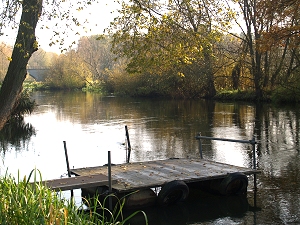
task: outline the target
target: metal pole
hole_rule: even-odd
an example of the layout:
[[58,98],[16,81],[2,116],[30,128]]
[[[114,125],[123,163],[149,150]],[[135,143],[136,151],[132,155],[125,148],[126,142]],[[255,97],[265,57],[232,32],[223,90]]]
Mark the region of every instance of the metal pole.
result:
[[128,130],[127,125],[125,125],[126,137],[128,145],[128,150],[127,163],[129,163],[130,159],[131,150],[131,146],[129,137],[129,133]]
[[[219,138],[215,138],[211,137],[201,136],[201,132],[200,131],[197,137],[196,135],[196,139],[199,139],[199,151],[201,159],[202,159],[202,146],[201,139],[215,140],[220,141],[236,142],[240,143],[244,143],[251,144],[253,152],[252,151],[253,157],[253,170],[255,170],[257,169],[256,164],[256,144],[255,137],[252,138],[252,140],[237,140],[233,139]],[[256,173],[254,173],[254,189],[256,192],[257,188],[257,180]]]
[[[67,166],[68,177],[71,177],[71,173],[69,165],[68,153],[67,152],[66,141],[63,141],[65,153],[66,162]],[[71,197],[75,196],[74,195],[73,190],[71,190]]]
[[[112,152],[108,151],[108,173],[109,189],[109,196],[112,192],[112,185],[111,170],[111,153]],[[111,196],[107,197],[109,198],[109,210],[112,210],[112,200]]]
[[[255,138],[254,136],[253,139],[251,141],[253,153],[252,152],[253,156],[253,169],[255,170],[257,169],[256,164],[256,148],[255,143],[256,145]],[[256,192],[257,188],[257,178],[255,173],[254,175],[254,189]]]

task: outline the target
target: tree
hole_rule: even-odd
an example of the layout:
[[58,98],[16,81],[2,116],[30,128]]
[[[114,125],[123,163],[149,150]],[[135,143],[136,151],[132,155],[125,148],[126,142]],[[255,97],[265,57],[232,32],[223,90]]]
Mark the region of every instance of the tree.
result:
[[0,43],[0,82],[2,82],[6,74],[6,73],[9,63],[8,59],[11,55],[12,50],[11,47],[4,43]]
[[200,95],[210,97],[214,96],[216,92],[214,84],[215,65],[214,50],[215,45],[219,40],[221,35],[220,30],[226,30],[232,17],[231,11],[221,3],[223,1],[191,0],[184,0],[166,1],[164,5],[162,1],[156,1],[133,0],[123,3],[123,7],[119,12],[121,16],[116,18],[111,28],[113,32],[113,48],[115,53],[122,57],[127,57],[130,61],[127,67],[127,71],[131,73],[144,73],[146,77],[152,75],[157,75],[164,76],[166,83],[169,83],[169,88],[167,85],[163,87],[164,90],[171,88],[178,93],[182,92],[183,97],[191,97],[194,95]]
[[265,91],[274,89],[276,84],[281,83],[286,81],[283,77],[287,78],[292,70],[295,68],[296,53],[299,46],[299,1],[295,0],[271,0],[267,1],[263,0],[241,0],[233,2],[237,2],[243,19],[243,23],[236,22],[240,25],[242,32],[242,36],[240,37],[244,43],[242,47],[246,50],[248,55],[246,64],[250,64],[248,68],[252,76],[256,98],[261,99],[264,95]]
[[94,36],[80,38],[78,45],[77,52],[78,56],[86,63],[93,75],[92,80],[95,82],[107,82],[107,77],[106,70],[111,70],[115,63],[115,55],[109,50],[111,49],[110,38],[100,35],[92,35]]
[[266,13],[269,17],[273,18],[273,25],[267,31],[263,33],[263,39],[260,44],[267,50],[274,49],[283,49],[282,59],[285,56],[285,61],[282,61],[280,65],[285,74],[284,76],[277,71],[270,79],[271,85],[274,85],[276,82],[283,86],[288,87],[295,87],[295,83],[298,87],[299,90],[299,70],[300,62],[299,58],[300,54],[299,48],[300,44],[300,17],[299,12],[300,8],[300,4],[298,0],[281,0],[277,1],[271,1],[268,3],[264,3],[264,7],[268,9]]
[[58,54],[51,52],[47,52],[40,48],[31,56],[31,57],[28,63],[28,68],[31,69],[36,69],[34,68],[41,69],[45,69],[50,67],[52,59],[58,56],[56,55]]
[[[4,5],[1,9],[2,11],[0,19],[0,29],[8,23],[13,27],[18,26],[18,32],[7,72],[0,91],[0,128],[1,130],[9,118],[13,110],[17,105],[18,99],[22,90],[22,85],[27,74],[26,67],[31,56],[38,48],[38,44],[36,40],[35,31],[38,22],[42,14],[43,3],[47,4],[51,8],[48,14],[44,14],[50,21],[52,17],[61,17],[61,18],[69,21],[77,26],[81,26],[76,18],[70,13],[71,7],[61,10],[60,5],[68,1],[55,1],[31,0],[22,1],[14,0],[6,0]],[[82,10],[86,4],[91,4],[93,0],[84,0],[82,1],[70,1],[70,6],[76,5],[78,10]],[[21,9],[21,18],[18,24],[15,20],[18,15],[19,9]],[[65,26],[70,28],[70,24],[66,22]],[[60,34],[57,30],[55,34],[59,35]]]
[[7,72],[0,91],[0,129],[2,129],[9,117],[14,108],[19,97],[22,89],[22,85],[27,73],[26,68],[28,62],[31,56],[37,49],[38,45],[36,41],[35,33],[35,29],[40,16],[42,12],[42,0],[28,0],[22,2],[22,13],[18,32],[10,62]]
[[82,88],[87,84],[85,83],[90,83],[92,79],[92,75],[87,65],[78,54],[73,50],[69,50],[66,54],[62,54],[53,60],[52,64],[50,68],[49,74],[46,79],[46,83],[52,88],[63,89],[69,89]]

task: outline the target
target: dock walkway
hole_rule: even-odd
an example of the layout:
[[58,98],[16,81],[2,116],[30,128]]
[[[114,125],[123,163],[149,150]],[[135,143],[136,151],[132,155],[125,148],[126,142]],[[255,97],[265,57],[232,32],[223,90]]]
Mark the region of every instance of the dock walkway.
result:
[[[183,159],[179,159],[158,160],[154,161],[129,163],[116,165],[111,167],[112,185],[112,189],[117,192],[126,192],[141,189],[159,187],[174,180],[181,180],[187,183],[197,182],[201,181],[225,178],[230,173],[240,172],[246,175],[257,174],[259,171],[247,168],[235,166],[197,158]],[[108,170],[107,166],[100,166],[96,167],[89,167],[85,168],[71,169],[71,173],[77,176],[83,176],[85,177],[97,175],[107,175]]]
[[80,176],[57,179],[42,181],[42,184],[55,191],[61,191],[77,189],[84,188],[100,186],[104,186],[108,185],[108,178],[106,175],[100,174],[93,174],[95,175]]

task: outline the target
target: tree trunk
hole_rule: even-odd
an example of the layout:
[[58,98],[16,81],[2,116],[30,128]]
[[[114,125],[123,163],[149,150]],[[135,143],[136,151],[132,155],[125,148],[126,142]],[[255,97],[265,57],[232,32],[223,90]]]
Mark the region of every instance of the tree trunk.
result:
[[207,87],[205,95],[205,97],[210,98],[214,97],[216,95],[216,91],[214,81],[214,75],[212,66],[213,66],[212,60],[211,57],[212,56],[207,53],[204,53],[205,63],[205,67],[207,83],[206,82]]
[[231,74],[232,78],[232,86],[233,90],[238,90],[239,86],[239,83],[241,71],[241,60],[239,60],[235,65],[233,69]]
[[19,28],[12,55],[10,63],[0,91],[0,130],[4,127],[5,123],[9,120],[11,113],[16,105],[21,92],[23,83],[26,77],[27,72],[26,68],[29,60],[31,56],[37,49],[37,44],[35,36],[35,31],[38,20],[40,15],[42,11],[42,6],[43,0],[27,0],[22,2],[22,14],[19,25]]

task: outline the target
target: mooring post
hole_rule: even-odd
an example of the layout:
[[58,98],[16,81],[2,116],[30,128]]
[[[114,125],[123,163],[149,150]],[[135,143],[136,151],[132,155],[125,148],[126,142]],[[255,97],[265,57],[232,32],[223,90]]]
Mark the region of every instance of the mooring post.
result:
[[[253,169],[255,170],[257,169],[256,164],[256,144],[255,137],[252,137],[254,138],[250,141],[252,145],[253,154],[252,152],[253,156]],[[256,173],[254,173],[254,191],[258,190],[257,189],[257,182]]]
[[[108,174],[109,190],[109,195],[111,195],[112,191],[112,184],[111,169],[111,153],[112,152],[108,151]],[[112,200],[111,196],[107,197],[109,198],[109,210],[112,210]]]
[[128,129],[126,124],[125,126],[126,138],[127,140],[128,148],[127,163],[129,163],[130,159],[131,150],[131,146],[129,136],[129,134]]
[[[68,177],[71,177],[71,173],[70,169],[68,156],[66,144],[66,141],[63,141],[65,153],[66,162],[67,166]],[[71,196],[73,199],[74,194],[72,189],[71,192]]]
[[202,144],[200,136],[201,138],[201,132],[199,132],[198,135],[199,139],[198,137],[199,141],[199,150],[200,158],[203,159],[202,150]]

